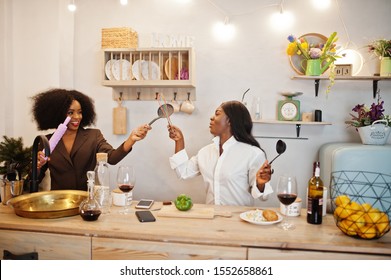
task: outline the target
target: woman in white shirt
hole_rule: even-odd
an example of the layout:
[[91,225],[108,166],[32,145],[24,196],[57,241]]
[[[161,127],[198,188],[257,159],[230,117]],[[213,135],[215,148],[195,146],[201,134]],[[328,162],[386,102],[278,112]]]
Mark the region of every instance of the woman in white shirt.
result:
[[235,101],[229,101],[221,104],[216,110],[214,115],[210,120],[210,132],[214,136],[213,143],[206,146],[199,151],[197,155],[189,159],[185,149],[185,144],[184,137],[180,129],[175,126],[169,126],[169,137],[175,141],[175,153],[170,159],[170,165],[176,172],[179,178],[186,179],[194,177],[198,175],[202,175],[205,183],[207,193],[206,198],[206,204],[227,205],[241,205],[252,206],[255,199],[261,198],[265,200],[273,191],[269,183],[271,176],[271,168],[266,159],[265,153],[252,135],[252,122],[251,117],[247,109],[241,102]]

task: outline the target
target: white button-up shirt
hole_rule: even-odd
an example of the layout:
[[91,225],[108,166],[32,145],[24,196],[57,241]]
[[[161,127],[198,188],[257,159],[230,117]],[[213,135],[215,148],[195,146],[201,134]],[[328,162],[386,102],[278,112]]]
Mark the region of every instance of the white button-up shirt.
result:
[[220,157],[219,147],[220,137],[215,137],[212,144],[206,146],[199,151],[197,155],[189,159],[185,149],[173,155],[170,159],[171,168],[175,170],[179,178],[186,179],[194,177],[201,174],[204,180],[207,193],[206,200],[206,204],[227,205],[238,205],[253,206],[254,199],[261,198],[266,200],[269,194],[273,193],[272,186],[268,183],[265,184],[265,188],[262,194],[256,186],[256,174],[266,159],[263,151],[257,147],[237,141],[233,136],[223,144],[223,152]]

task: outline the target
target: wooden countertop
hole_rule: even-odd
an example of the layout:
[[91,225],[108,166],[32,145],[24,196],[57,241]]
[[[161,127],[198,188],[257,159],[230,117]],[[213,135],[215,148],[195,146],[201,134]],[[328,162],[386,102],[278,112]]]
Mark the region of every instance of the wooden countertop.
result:
[[[274,225],[256,225],[248,223],[240,219],[239,214],[251,208],[234,206],[216,206],[197,204],[197,207],[213,207],[219,211],[232,211],[232,217],[226,217],[216,216],[212,219],[195,219],[162,217],[158,216],[158,210],[152,212],[156,218],[156,222],[146,223],[140,223],[134,214],[122,215],[117,212],[122,208],[113,206],[109,214],[102,214],[96,222],[84,222],[80,216],[76,216],[57,219],[32,219],[20,217],[15,215],[12,208],[2,205],[0,207],[0,229],[67,234],[125,239],[211,245],[242,247],[306,250],[314,251],[374,254],[391,256],[391,231],[378,240],[365,240],[357,239],[344,235],[336,226],[332,215],[324,216],[322,225],[311,225],[306,222],[305,210],[302,210],[302,215],[298,217],[290,217],[291,221],[296,225],[296,229],[291,231],[285,231]],[[151,210],[162,208],[162,202],[155,202]],[[131,205],[134,211],[135,201]]]

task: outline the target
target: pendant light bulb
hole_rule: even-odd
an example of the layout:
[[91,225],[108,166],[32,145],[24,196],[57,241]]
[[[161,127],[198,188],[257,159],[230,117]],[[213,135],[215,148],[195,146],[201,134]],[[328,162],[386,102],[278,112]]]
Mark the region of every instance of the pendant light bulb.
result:
[[281,14],[281,11],[275,13],[271,15],[270,22],[273,29],[280,31],[291,29],[294,23],[294,17],[292,13],[288,11],[284,10]]
[[121,5],[125,6],[126,5],[128,4],[128,0],[120,0]]
[[234,25],[231,24],[228,17],[225,17],[224,22],[219,22],[214,26],[214,30],[213,30],[216,37],[219,41],[225,42],[229,41],[234,38],[236,31]]
[[330,7],[331,3],[331,1],[329,0],[312,0],[312,3],[315,8],[319,10],[325,10]]
[[68,10],[72,12],[74,12],[76,10],[76,6],[74,2],[74,0],[72,0],[72,2],[68,4]]

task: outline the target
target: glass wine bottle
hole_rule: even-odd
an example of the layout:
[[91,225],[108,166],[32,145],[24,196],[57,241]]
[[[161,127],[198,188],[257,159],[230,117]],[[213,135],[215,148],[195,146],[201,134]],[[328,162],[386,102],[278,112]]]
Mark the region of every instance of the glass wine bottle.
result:
[[314,172],[313,177],[309,180],[308,184],[307,205],[307,222],[311,224],[322,224],[323,200],[323,192],[324,188],[323,183],[320,177],[320,163],[315,161],[314,166]]

